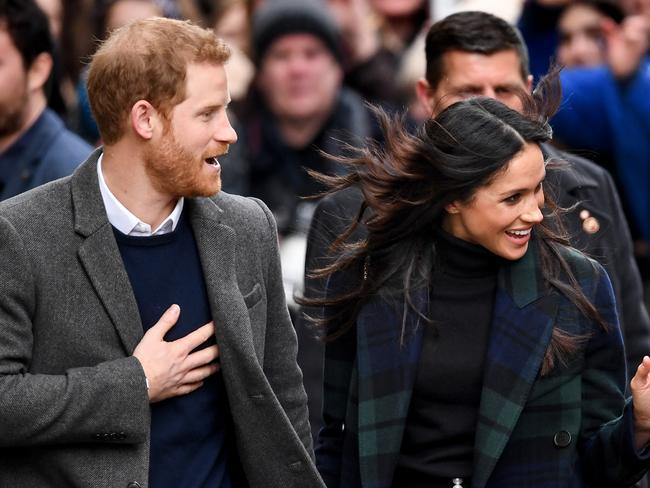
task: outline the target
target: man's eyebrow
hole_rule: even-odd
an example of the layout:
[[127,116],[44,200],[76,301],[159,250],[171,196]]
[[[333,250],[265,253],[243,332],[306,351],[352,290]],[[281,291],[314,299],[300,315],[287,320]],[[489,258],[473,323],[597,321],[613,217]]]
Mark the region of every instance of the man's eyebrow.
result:
[[203,106],[197,110],[197,112],[212,111],[217,110],[223,108],[227,108],[231,102],[231,101],[230,97],[223,103],[215,103]]
[[481,91],[482,89],[483,88],[479,85],[473,84],[461,84],[454,87],[453,86],[453,90],[457,92],[468,91]]
[[514,90],[520,88],[520,86],[518,83],[514,82],[508,83],[510,82],[505,82],[507,83],[502,83],[495,85],[495,88],[506,88],[512,90]]

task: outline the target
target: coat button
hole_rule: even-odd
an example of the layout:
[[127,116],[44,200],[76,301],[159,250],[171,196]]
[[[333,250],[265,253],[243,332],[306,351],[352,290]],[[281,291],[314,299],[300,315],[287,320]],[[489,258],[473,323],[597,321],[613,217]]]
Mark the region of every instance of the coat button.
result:
[[141,488],[141,486],[137,481],[133,481],[129,483],[128,482],[127,488]]
[[558,431],[554,436],[553,441],[555,446],[562,448],[567,447],[571,443],[572,437],[570,433],[566,431]]

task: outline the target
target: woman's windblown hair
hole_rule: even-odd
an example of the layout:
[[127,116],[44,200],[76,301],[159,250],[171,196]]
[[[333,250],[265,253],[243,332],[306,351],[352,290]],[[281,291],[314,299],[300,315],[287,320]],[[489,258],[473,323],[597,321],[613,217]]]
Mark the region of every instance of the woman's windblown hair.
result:
[[[334,259],[324,268],[310,271],[310,277],[323,279],[337,275],[342,284],[319,298],[303,298],[298,301],[310,307],[325,307],[324,318],[312,320],[325,329],[326,339],[333,339],[345,333],[353,324],[361,306],[376,294],[414,312],[411,291],[428,287],[435,256],[433,229],[440,226],[445,215],[445,206],[455,201],[469,202],[477,189],[490,183],[528,143],[540,143],[550,140],[552,133],[548,120],[558,108],[561,94],[557,69],[541,81],[533,95],[521,93],[522,113],[518,112],[491,98],[479,97],[455,103],[428,121],[413,135],[406,131],[403,117],[390,117],[379,108],[374,109],[383,130],[385,145],[370,143],[350,157],[334,159],[348,168],[348,173],[342,176],[312,175],[329,187],[328,194],[356,185],[363,194],[362,208],[345,233],[337,238],[329,248]],[[599,315],[582,293],[558,249],[568,242],[542,223],[537,230],[546,282],[566,295],[587,315],[599,321]],[[544,366],[547,372],[558,361],[563,361],[578,345],[579,339],[558,330],[554,335]],[[360,225],[365,231],[365,239],[351,242],[350,237]],[[556,211],[555,205],[547,201],[547,213]]]

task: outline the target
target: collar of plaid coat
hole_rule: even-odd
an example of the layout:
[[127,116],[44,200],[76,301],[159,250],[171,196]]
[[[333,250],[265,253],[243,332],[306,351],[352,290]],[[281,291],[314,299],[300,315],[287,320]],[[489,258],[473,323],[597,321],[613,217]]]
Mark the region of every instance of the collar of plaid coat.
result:
[[[551,336],[557,304],[544,289],[535,242],[531,241],[529,251],[522,259],[503,268],[499,275],[485,368],[475,445],[473,486],[483,486],[490,476],[518,420],[541,366],[544,354]],[[401,442],[422,344],[423,326],[417,323],[417,313],[408,313],[406,330],[412,333],[400,338],[401,330],[394,323],[401,323],[401,313],[382,301],[378,300],[364,307],[357,320],[357,360],[359,405],[358,430],[360,475],[364,486],[383,486],[381,480],[392,480]],[[428,292],[413,293],[413,302],[422,312],[426,312]]]

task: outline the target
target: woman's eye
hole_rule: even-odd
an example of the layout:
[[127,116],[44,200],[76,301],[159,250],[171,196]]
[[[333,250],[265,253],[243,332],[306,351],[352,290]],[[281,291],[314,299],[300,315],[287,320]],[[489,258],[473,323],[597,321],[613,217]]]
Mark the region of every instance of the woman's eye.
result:
[[521,197],[519,193],[512,195],[503,200],[505,201],[503,202],[510,204],[514,204],[518,202],[520,198]]

